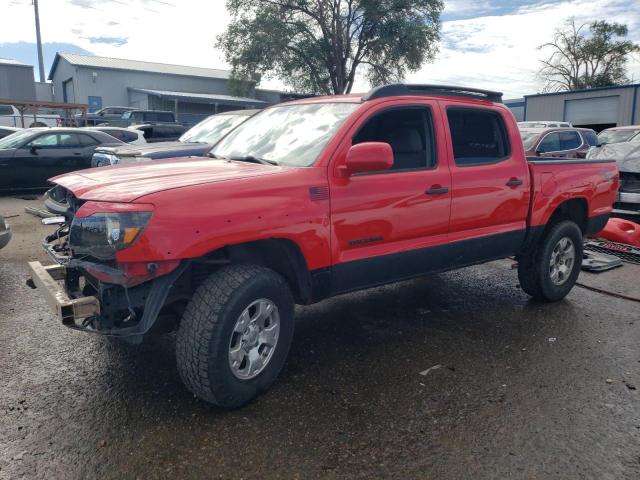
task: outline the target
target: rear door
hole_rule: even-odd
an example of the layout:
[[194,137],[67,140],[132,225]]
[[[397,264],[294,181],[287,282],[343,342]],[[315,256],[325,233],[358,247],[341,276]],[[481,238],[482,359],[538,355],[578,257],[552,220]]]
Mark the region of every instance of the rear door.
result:
[[74,169],[82,169],[91,167],[91,160],[96,147],[100,145],[100,142],[90,134],[78,133],[77,137],[79,141],[79,148],[80,156],[74,151]]
[[[451,199],[450,192],[450,176],[441,117],[435,101],[425,101],[417,104],[406,105],[389,103],[378,105],[361,116],[353,127],[334,158],[331,181],[331,208],[333,273],[332,278],[334,294],[405,278],[441,268],[447,262],[447,235]],[[372,141],[390,143],[394,154],[394,166],[388,171],[355,174],[347,179],[336,175],[337,168],[344,163],[348,149],[355,144]]]
[[515,124],[509,114],[498,106],[462,106],[454,101],[442,102],[447,119],[450,154],[453,159],[451,166],[452,185],[451,214],[449,237],[453,265],[465,265],[510,255],[519,249],[524,238],[529,204],[529,172],[520,137],[517,128],[508,129],[506,125]]

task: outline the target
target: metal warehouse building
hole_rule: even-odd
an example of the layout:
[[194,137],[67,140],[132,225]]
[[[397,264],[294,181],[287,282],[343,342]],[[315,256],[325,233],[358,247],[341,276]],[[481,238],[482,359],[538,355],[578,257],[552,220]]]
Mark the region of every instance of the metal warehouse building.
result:
[[599,131],[610,127],[640,124],[640,84],[629,84],[631,85],[606,87],[544,94],[528,95],[524,97],[523,120],[529,121],[542,120],[570,121],[574,126],[590,128]]
[[92,111],[108,106],[128,106],[136,108],[174,111],[179,121],[189,124],[193,124],[211,114],[238,109],[262,107],[285,100],[287,96],[278,92],[252,88],[247,97],[231,96],[228,90],[229,71],[95,56],[64,53],[57,53],[48,78],[53,82],[54,101],[72,103],[87,103]]

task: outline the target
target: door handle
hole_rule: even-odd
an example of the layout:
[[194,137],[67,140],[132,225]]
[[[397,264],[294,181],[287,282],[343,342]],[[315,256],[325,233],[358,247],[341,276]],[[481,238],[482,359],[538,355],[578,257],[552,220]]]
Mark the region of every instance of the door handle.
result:
[[523,185],[523,181],[516,178],[512,178],[505,184],[510,187],[515,187]]
[[439,185],[434,185],[425,191],[425,194],[430,195],[439,195],[448,193],[449,189],[447,187],[443,187]]
[[78,156],[82,155],[82,153],[76,152],[73,153],[74,156]]

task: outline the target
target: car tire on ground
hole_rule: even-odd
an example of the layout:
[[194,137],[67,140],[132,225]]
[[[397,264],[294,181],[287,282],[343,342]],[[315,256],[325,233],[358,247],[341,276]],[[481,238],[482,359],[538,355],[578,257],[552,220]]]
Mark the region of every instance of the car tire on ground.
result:
[[581,229],[572,221],[561,221],[550,228],[538,245],[537,249],[518,257],[518,275],[521,287],[527,293],[536,299],[549,302],[558,301],[565,297],[574,286],[581,269],[583,254],[583,239]]
[[225,408],[237,408],[247,403],[269,388],[276,379],[285,363],[292,340],[294,327],[294,302],[289,286],[283,277],[270,269],[253,265],[228,265],[212,274],[195,292],[185,311],[177,334],[176,347],[177,367],[183,382],[196,396],[206,401]]
[[36,121],[37,122],[32,122],[29,126],[29,128],[44,127],[48,126],[46,124],[42,122]]

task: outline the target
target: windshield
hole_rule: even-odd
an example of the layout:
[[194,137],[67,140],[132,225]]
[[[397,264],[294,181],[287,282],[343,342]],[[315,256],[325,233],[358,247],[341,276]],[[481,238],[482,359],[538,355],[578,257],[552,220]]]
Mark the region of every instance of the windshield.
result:
[[539,136],[539,133],[523,132],[521,132],[521,139],[522,139],[525,150],[529,150],[535,143]]
[[22,144],[29,136],[31,136],[32,132],[28,130],[23,130],[12,134],[0,139],[0,149],[12,149],[16,148]]
[[626,142],[630,140],[640,132],[640,130],[626,129],[622,130],[606,130],[600,133],[598,137],[601,143],[606,144]]
[[234,128],[239,125],[251,116],[245,115],[220,114],[208,118],[197,124],[182,135],[179,139],[180,142],[188,142],[212,144],[217,143],[220,139]]
[[217,157],[232,158],[241,158],[252,157],[281,165],[296,166],[309,166],[313,164],[320,153],[347,117],[360,106],[356,103],[318,103],[280,106],[267,109],[248,120],[220,141],[211,153]]

